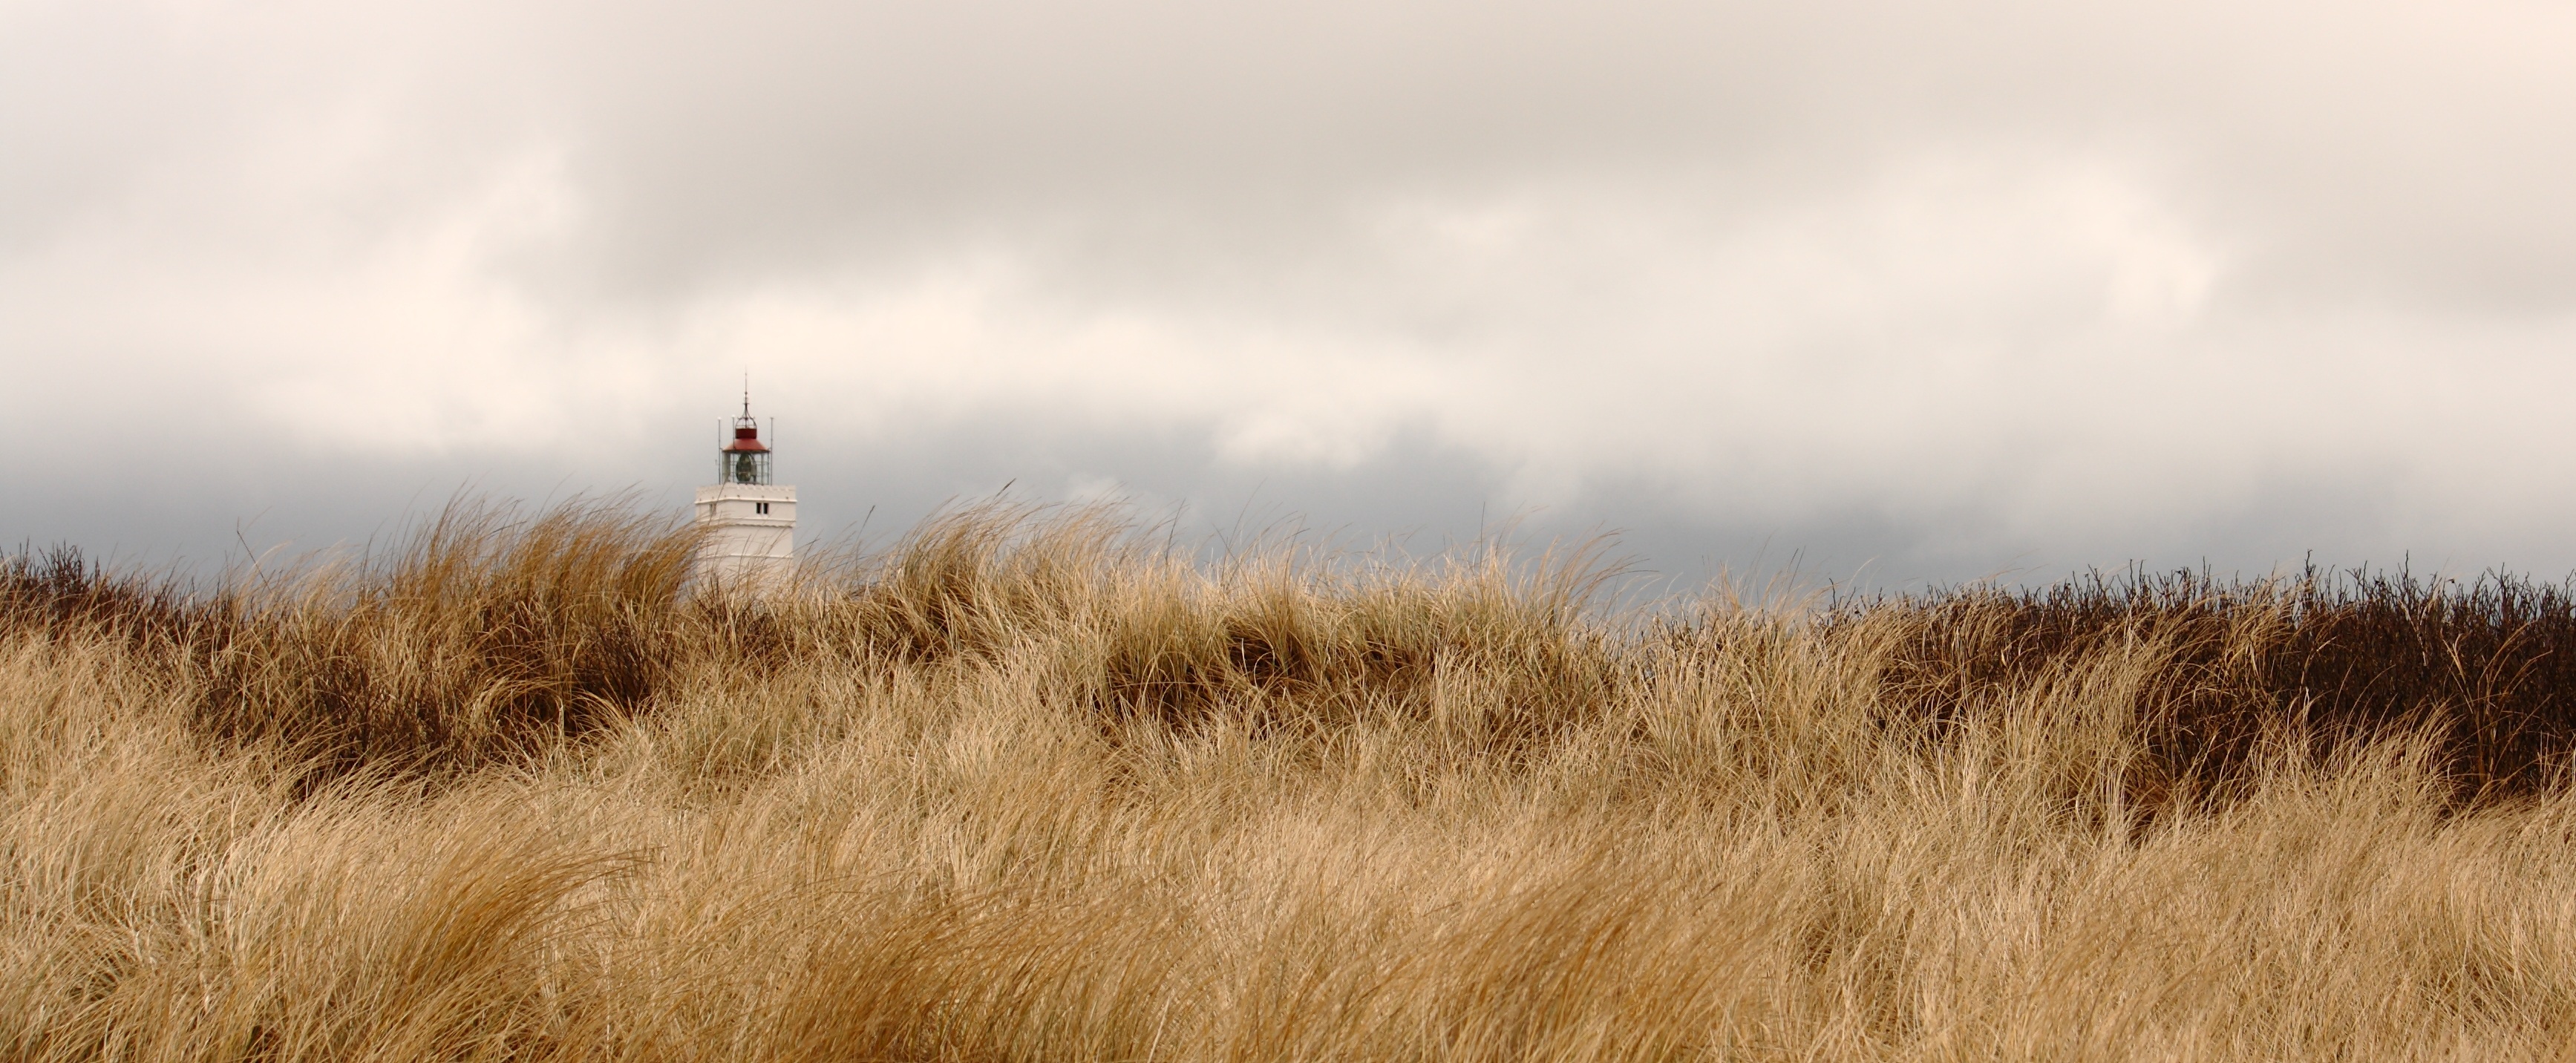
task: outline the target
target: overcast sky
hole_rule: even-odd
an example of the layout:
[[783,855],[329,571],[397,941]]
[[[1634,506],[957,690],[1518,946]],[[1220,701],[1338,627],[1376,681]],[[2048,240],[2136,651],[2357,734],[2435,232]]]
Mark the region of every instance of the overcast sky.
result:
[[800,486],[807,534],[893,533],[950,496],[1125,497],[1203,528],[1295,520],[1354,541],[1395,534],[1428,548],[1516,512],[1538,537],[1616,528],[1649,569],[1688,581],[1719,567],[1901,584],[2146,563],[2260,571],[2302,559],[2568,574],[2576,547],[2576,4],[2550,2],[1688,2],[1017,0],[795,3],[0,0],[0,535],[147,561],[366,539],[463,488],[528,499],[624,489],[675,511],[710,473],[713,429],[750,371],[756,412],[779,419],[781,479]]

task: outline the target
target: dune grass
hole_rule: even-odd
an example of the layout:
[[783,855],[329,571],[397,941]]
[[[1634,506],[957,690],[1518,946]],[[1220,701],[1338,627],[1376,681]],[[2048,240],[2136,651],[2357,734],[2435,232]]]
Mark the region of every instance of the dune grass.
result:
[[1871,599],[1605,603],[1596,558],[1466,554],[1416,563],[1271,545],[1209,562],[1171,553],[1108,510],[967,509],[932,520],[886,551],[810,565],[792,592],[755,599],[689,584],[690,531],[610,505],[574,504],[523,518],[505,507],[457,505],[392,551],[192,591],[46,554],[0,563],[0,1048],[10,1059],[1776,1060],[2553,1058],[2576,1054],[2576,806],[2563,771],[2576,738],[2576,608],[2561,587],[2319,575],[2240,585],[2180,574]]

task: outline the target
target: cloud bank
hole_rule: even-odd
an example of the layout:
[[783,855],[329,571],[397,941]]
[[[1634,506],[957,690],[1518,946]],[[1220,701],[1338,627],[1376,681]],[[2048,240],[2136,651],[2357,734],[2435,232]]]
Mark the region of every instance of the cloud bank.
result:
[[1361,537],[1409,530],[1462,538],[1495,514],[1534,510],[1542,531],[1616,526],[1663,571],[1783,563],[1904,582],[2143,561],[2261,569],[2300,558],[2567,571],[2575,459],[2559,407],[2576,382],[2576,69],[2562,60],[2576,10],[2549,4],[1721,4],[997,2],[810,4],[16,2],[0,5],[0,345],[12,536],[188,551],[358,536],[462,483],[524,496],[633,486],[670,499],[701,475],[706,429],[747,367],[815,516],[834,527],[890,521],[1011,481],[1042,497],[1114,493],[1206,514],[1295,513]]

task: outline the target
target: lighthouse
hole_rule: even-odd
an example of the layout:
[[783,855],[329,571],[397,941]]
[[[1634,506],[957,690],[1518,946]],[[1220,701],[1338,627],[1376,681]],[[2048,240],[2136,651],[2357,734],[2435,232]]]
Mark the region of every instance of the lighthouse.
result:
[[794,567],[795,488],[772,483],[772,450],[762,440],[757,421],[752,417],[747,387],[740,416],[731,419],[729,436],[720,438],[717,456],[717,483],[696,490],[695,519],[706,531],[699,570],[701,577],[723,586],[747,589],[772,589],[784,586]]

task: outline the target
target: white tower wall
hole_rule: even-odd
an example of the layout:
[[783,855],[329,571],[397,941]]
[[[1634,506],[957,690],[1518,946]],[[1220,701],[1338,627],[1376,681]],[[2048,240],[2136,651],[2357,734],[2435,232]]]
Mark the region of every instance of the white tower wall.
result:
[[700,576],[722,585],[755,589],[783,586],[794,569],[795,487],[783,485],[725,483],[697,488],[695,514],[697,522],[709,530],[701,552]]

